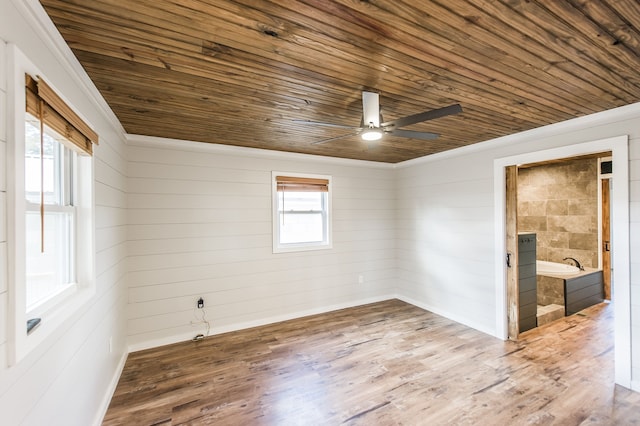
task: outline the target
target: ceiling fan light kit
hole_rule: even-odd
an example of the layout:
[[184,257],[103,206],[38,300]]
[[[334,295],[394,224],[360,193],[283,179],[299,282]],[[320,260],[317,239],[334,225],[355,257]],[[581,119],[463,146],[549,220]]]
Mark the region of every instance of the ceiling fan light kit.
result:
[[383,135],[383,133],[379,128],[371,127],[362,132],[361,134],[361,138],[366,141],[376,141],[381,139]]
[[[400,128],[402,127],[430,120],[460,113],[462,110],[461,106],[457,104],[442,108],[431,110],[386,122],[381,123],[381,119],[378,93],[362,91],[362,98],[363,111],[361,127],[353,127],[342,125],[329,123],[315,122],[307,120],[295,120],[296,122],[313,125],[351,129],[351,133],[318,141],[312,142],[313,145],[321,144],[351,136],[360,135],[361,139],[368,142],[380,140],[385,134],[389,134],[393,136],[424,140],[430,140],[438,138],[439,135],[435,133],[406,130]],[[368,127],[364,127],[363,123],[368,123]]]

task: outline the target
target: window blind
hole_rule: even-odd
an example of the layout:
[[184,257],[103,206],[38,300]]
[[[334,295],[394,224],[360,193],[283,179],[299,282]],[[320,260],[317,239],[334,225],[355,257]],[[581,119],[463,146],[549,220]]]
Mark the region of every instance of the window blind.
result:
[[68,146],[83,155],[92,155],[93,143],[98,144],[98,135],[52,90],[50,86],[45,83],[43,79],[36,79],[26,73],[26,81],[25,85],[26,93],[26,111],[39,119],[45,124],[66,138],[74,146]]
[[44,125],[48,126],[56,132],[63,136],[63,140],[59,141],[71,149],[83,155],[92,155],[93,143],[98,144],[98,136],[51,88],[41,78],[37,79],[26,73],[25,78],[26,111],[38,119],[40,130],[40,187],[40,215],[41,237],[41,253],[45,251],[44,233],[45,215],[44,186]]
[[304,177],[280,176],[276,176],[277,192],[328,192],[329,180],[327,179],[308,178]]

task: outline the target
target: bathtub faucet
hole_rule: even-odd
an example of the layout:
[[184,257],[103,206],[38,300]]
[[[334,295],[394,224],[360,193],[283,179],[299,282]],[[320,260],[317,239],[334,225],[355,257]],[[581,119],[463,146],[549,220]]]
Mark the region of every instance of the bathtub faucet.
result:
[[579,270],[584,271],[584,267],[581,265],[579,261],[574,258],[570,257],[567,257],[563,259],[564,261],[568,260],[572,260],[575,264],[575,266],[579,268]]

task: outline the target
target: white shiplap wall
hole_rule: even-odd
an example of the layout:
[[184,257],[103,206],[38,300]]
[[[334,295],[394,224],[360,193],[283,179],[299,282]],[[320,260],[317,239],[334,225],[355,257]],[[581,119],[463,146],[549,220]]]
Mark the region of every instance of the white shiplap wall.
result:
[[[94,154],[96,294],[86,306],[16,365],[7,367],[6,322],[6,281],[0,281],[0,414],[0,425],[85,425],[99,424],[105,411],[127,354],[126,339],[126,201],[126,170],[124,133],[111,112],[107,110],[69,49],[60,42],[61,38],[37,1],[25,0],[2,0],[0,19],[0,39],[10,40],[35,64],[42,74],[86,119],[100,135],[100,143]],[[4,242],[5,192],[6,148],[11,141],[6,141],[5,67],[0,65],[0,161],[2,173],[0,180],[0,215],[3,225],[0,234],[0,275],[4,277],[7,270],[5,259],[8,245]],[[0,62],[6,61],[4,43],[0,43]]]
[[6,368],[7,362],[7,316],[8,312],[7,297],[7,253],[6,210],[6,142],[7,134],[6,119],[6,43],[0,39],[0,164],[1,168],[0,173],[0,369]]
[[404,163],[397,169],[398,201],[398,293],[403,299],[493,335],[499,335],[496,324],[495,228],[497,219],[494,210],[494,160],[511,156],[610,138],[621,135],[629,135],[629,181],[630,239],[632,379],[634,389],[640,389],[640,105],[636,104],[615,110],[558,124],[470,147]]
[[493,252],[490,248],[493,242],[493,181],[492,160],[487,154],[480,153],[473,156],[452,159],[447,161],[429,163],[423,166],[403,167],[398,170],[398,293],[406,300],[491,334],[495,323],[495,304],[493,276]]
[[636,134],[630,142],[629,157],[630,161],[629,172],[630,181],[629,186],[630,212],[630,255],[631,263],[630,267],[631,303],[631,321],[632,325],[631,329],[632,357],[632,385],[634,390],[640,392],[640,135]]
[[[196,299],[203,296],[212,334],[220,332],[392,297],[395,293],[395,213],[394,170],[388,165],[290,155],[259,154],[193,143],[162,144],[151,139],[133,138],[129,153],[128,235],[129,241],[129,342],[133,350],[191,338],[206,331],[203,324],[190,324],[197,319],[194,310]],[[275,171],[332,175],[333,248],[329,250],[272,254],[271,172]],[[359,275],[363,275],[364,283],[359,283]]]

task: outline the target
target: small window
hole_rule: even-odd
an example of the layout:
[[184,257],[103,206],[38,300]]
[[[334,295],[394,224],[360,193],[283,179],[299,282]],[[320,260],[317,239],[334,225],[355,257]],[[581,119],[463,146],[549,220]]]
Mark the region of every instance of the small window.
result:
[[330,188],[331,180],[330,176],[308,175],[273,172],[273,205],[274,209],[273,220],[274,224],[273,241],[273,253],[331,248],[330,227]]

